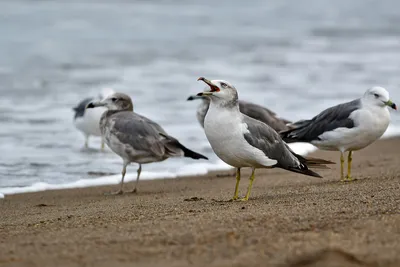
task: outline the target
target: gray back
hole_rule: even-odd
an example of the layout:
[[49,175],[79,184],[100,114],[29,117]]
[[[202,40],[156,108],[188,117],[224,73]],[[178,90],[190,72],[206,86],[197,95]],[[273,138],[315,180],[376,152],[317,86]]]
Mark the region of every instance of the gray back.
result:
[[325,132],[331,131],[337,128],[353,128],[355,125],[353,120],[349,118],[350,114],[361,107],[361,103],[360,98],[352,101],[334,106],[323,111],[319,114],[310,120],[303,120],[293,124],[294,130],[290,131],[287,135],[288,137],[295,136],[296,140],[306,142],[310,142],[314,140],[320,140],[319,136]]
[[249,133],[245,133],[244,137],[247,142],[254,147],[260,149],[268,158],[273,159],[278,161],[277,166],[281,167],[286,169],[292,167],[296,167],[300,164],[297,158],[293,154],[285,142],[281,138],[277,132],[266,124],[262,122],[256,120],[245,115],[243,115],[244,119],[244,123],[247,123]]
[[263,122],[271,127],[276,131],[283,131],[288,129],[289,128],[285,125],[290,122],[289,121],[282,119],[278,118],[275,113],[268,109],[259,105],[243,101],[239,101],[239,108],[242,113],[245,114],[250,117],[260,121]]

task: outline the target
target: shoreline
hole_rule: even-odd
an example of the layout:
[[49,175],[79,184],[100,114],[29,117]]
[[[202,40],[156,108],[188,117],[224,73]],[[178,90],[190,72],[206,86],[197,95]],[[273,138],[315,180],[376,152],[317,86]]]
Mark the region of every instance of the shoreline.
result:
[[[121,176],[119,173],[113,175],[101,176],[94,178],[85,178],[70,182],[59,184],[54,184],[42,182],[38,182],[31,185],[18,187],[6,187],[0,188],[0,199],[3,199],[8,196],[12,195],[47,191],[52,190],[64,190],[108,186],[116,185],[120,182]],[[184,169],[195,168],[196,172],[192,170],[184,172],[180,170],[176,172],[161,172],[143,171],[141,177],[140,184],[144,181],[169,179],[186,178],[211,175],[215,174],[228,172],[234,168],[221,161],[220,162],[214,163],[207,162],[195,163],[183,166]],[[293,143],[289,145],[297,154],[305,156],[321,152],[315,147],[309,144],[303,143]],[[400,134],[398,134],[395,127],[391,127],[378,142],[393,139],[400,139]],[[132,182],[136,180],[136,173],[133,171],[129,171],[125,177],[125,184]]]
[[[400,138],[391,138],[378,141],[369,147],[354,154],[353,161],[353,175],[357,180],[350,183],[339,183],[339,164],[334,165],[331,170],[318,170],[324,178],[313,178],[277,169],[257,171],[252,193],[248,202],[227,202],[233,193],[235,178],[231,176],[219,176],[230,172],[213,172],[206,175],[171,179],[145,180],[140,182],[138,194],[126,194],[119,196],[103,196],[105,192],[113,191],[117,185],[72,189],[66,189],[10,195],[0,201],[0,266],[118,266],[154,266],[305,266],[400,266],[400,159],[398,151]],[[309,155],[338,162],[340,153],[318,151]],[[248,184],[249,170],[244,170],[240,186],[240,195],[244,195]],[[126,184],[126,190],[133,186],[131,182]]]
[[[42,182],[37,182],[31,185],[18,187],[0,187],[0,200],[2,195],[11,195],[56,190],[86,188],[102,186],[118,185],[121,179],[121,174],[117,173],[112,175],[101,176],[94,178],[85,178],[70,182],[59,184],[54,184]],[[203,162],[196,162],[184,165],[175,171],[166,171],[162,172],[144,171],[142,172],[140,182],[151,180],[158,180],[182,178],[187,178],[208,175],[215,173],[224,172],[234,169],[234,168],[228,165],[221,160],[213,163],[207,161]],[[306,155],[310,153],[315,152],[318,148],[306,143],[294,143],[289,145],[298,155]],[[134,166],[132,166],[125,176],[125,184],[131,182],[136,181],[136,172]]]

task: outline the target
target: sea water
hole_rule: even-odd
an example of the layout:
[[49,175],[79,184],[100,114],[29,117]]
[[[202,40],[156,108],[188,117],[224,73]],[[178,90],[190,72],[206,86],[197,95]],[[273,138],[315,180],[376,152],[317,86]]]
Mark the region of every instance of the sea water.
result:
[[[136,111],[161,124],[168,133],[181,141],[185,146],[209,157],[209,161],[176,158],[143,166],[142,179],[171,178],[179,176],[205,174],[208,170],[228,169],[213,153],[195,116],[198,101],[186,102],[187,97],[203,90],[204,84],[195,80],[200,76],[228,80],[237,87],[241,99],[268,107],[282,117],[293,121],[311,117],[329,106],[360,97],[369,86],[380,85],[388,89],[394,102],[400,102],[400,27],[400,1],[336,1],[322,0],[291,1],[287,0],[273,1],[160,1],[24,1],[4,0],[0,4],[0,192],[4,194],[51,189],[119,183],[122,160],[109,150],[101,153],[99,138],[91,138],[89,150],[81,150],[85,139],[73,126],[73,107],[83,98],[96,95],[105,86],[131,95]],[[400,126],[399,116],[392,112],[392,123],[387,134],[396,135]],[[314,149],[309,145],[296,145],[296,152],[304,154]],[[128,168],[127,180],[135,179],[137,165],[133,164]]]

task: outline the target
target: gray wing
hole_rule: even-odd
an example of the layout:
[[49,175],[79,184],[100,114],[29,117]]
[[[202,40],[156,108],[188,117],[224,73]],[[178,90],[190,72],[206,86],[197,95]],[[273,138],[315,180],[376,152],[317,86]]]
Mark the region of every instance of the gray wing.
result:
[[275,130],[279,132],[280,131],[288,130],[289,129],[286,125],[289,121],[277,117],[276,113],[275,113],[268,109],[259,105],[243,101],[239,101],[239,108],[242,113],[252,118],[260,121],[263,122],[271,127]]
[[132,147],[138,154],[149,155],[162,158],[166,153],[165,141],[167,136],[168,136],[164,129],[156,123],[145,117],[131,112],[119,112],[109,117],[109,124],[112,125],[111,134],[117,137],[119,141]]
[[244,134],[245,140],[252,146],[262,151],[268,158],[273,159],[278,161],[276,166],[282,168],[287,169],[300,166],[299,160],[294,156],[290,149],[287,145],[281,138],[277,132],[266,124],[244,115],[244,121],[247,125],[249,132]]
[[310,120],[302,120],[291,125],[294,129],[282,132],[281,135],[284,140],[288,142],[310,142],[316,140],[320,140],[319,136],[325,132],[331,131],[337,128],[353,128],[355,125],[354,121],[350,118],[349,119],[351,113],[360,108],[361,104],[360,99],[345,103],[334,106],[325,110]]
[[76,112],[75,113],[74,119],[78,118],[79,117],[83,117],[84,115],[87,104],[88,104],[94,99],[92,98],[85,98],[85,99],[78,103],[78,105],[72,109]]

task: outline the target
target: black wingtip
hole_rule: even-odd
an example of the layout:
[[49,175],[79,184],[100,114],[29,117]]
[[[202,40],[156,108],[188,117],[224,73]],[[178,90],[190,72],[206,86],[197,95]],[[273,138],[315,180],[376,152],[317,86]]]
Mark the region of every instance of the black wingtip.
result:
[[335,162],[328,160],[320,159],[318,158],[308,157],[303,158],[306,160],[306,164],[309,165],[324,165],[328,164],[328,165],[332,164],[336,164]]
[[199,159],[201,159],[210,160],[205,156],[196,152],[192,151],[188,149],[185,151],[184,152],[184,156],[186,157],[190,157],[190,158],[198,160]]
[[189,157],[193,159],[203,159],[208,160],[208,158],[207,157],[203,155],[186,148],[182,146],[182,150],[184,151],[184,157]]
[[193,96],[189,96],[187,99],[187,101],[191,101],[195,99],[195,97]]
[[291,137],[291,135],[290,134],[296,129],[290,128],[292,126],[288,126],[290,129],[282,131],[279,132],[280,137],[281,137],[284,142],[289,143],[297,142],[300,141],[296,138]]
[[183,145],[176,139],[163,133],[158,133],[162,136],[168,140],[172,141],[172,142],[182,150],[184,154],[184,157],[189,157],[193,159],[203,159],[208,160],[208,158],[207,157],[203,155],[193,151],[187,148]]
[[297,168],[291,167],[287,169],[290,170],[290,171],[305,175],[314,177],[319,178],[324,178],[321,175],[309,169],[305,166],[307,168]]

